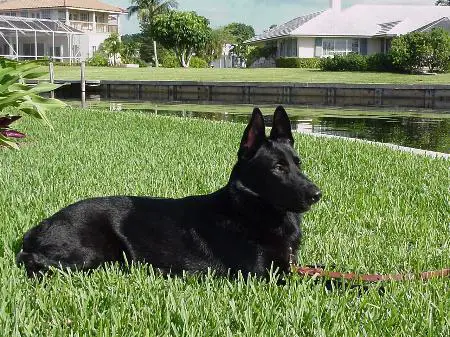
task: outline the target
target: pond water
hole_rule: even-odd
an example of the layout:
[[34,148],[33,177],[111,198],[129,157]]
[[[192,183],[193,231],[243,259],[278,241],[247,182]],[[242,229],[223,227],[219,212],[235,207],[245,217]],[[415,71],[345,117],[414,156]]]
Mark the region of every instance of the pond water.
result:
[[[291,119],[293,129],[303,132],[309,132],[355,138],[400,145],[415,148],[446,153],[450,153],[450,112],[384,110],[374,110],[368,109],[362,110],[337,108],[333,109],[323,108],[319,109],[304,107],[286,107]],[[251,106],[224,106],[212,105],[164,104],[158,105],[151,102],[104,102],[95,101],[86,103],[91,107],[108,108],[112,111],[123,110],[135,110],[154,114],[228,121],[242,123],[247,123],[252,110]],[[273,111],[274,107],[266,108],[262,107],[262,112],[267,113]],[[267,126],[271,126],[271,116],[266,117]]]

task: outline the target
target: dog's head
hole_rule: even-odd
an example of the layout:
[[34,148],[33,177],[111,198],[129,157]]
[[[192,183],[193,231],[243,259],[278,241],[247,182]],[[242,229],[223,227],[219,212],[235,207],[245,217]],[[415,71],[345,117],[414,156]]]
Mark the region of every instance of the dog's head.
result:
[[286,112],[280,105],[275,111],[273,118],[273,125],[269,137],[266,136],[264,120],[261,112],[258,108],[254,109],[251,119],[244,132],[238,153],[238,159],[236,177],[243,188],[259,197],[269,204],[280,210],[296,212],[305,212],[310,209],[311,205],[320,200],[321,193],[318,187],[314,184],[301,172],[301,161],[293,146],[295,142],[292,135],[290,121]]

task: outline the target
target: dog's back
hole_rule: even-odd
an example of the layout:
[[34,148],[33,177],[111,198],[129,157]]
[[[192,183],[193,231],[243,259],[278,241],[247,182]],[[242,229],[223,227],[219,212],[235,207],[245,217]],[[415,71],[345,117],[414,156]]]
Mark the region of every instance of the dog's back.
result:
[[93,269],[107,262],[141,261],[150,264],[164,272],[178,273],[185,272],[204,272],[211,268],[218,274],[252,273],[264,276],[272,267],[288,273],[291,252],[296,253],[300,239],[300,214],[308,210],[310,206],[320,198],[320,191],[300,172],[298,155],[294,151],[289,119],[281,106],[274,115],[274,125],[269,139],[265,134],[264,121],[260,112],[256,109],[244,133],[238,153],[238,160],[225,187],[209,195],[187,197],[182,199],[161,199],[142,197],[109,197],[88,199],[66,207],[25,234],[23,248],[17,257],[17,261],[24,264],[29,275],[47,271],[50,266],[66,268]]

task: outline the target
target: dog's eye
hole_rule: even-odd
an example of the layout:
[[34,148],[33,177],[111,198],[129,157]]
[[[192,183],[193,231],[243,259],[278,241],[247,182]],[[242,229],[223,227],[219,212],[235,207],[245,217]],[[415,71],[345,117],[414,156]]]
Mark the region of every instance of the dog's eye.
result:
[[286,166],[280,163],[279,163],[274,166],[274,170],[280,172],[285,172],[286,170]]

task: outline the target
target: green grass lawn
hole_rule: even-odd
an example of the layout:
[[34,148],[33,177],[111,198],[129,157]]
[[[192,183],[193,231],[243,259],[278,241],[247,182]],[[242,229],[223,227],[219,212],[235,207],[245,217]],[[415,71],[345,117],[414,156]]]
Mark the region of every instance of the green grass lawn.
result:
[[[231,81],[254,82],[287,82],[310,83],[364,83],[413,84],[450,84],[450,73],[431,76],[432,75],[415,75],[388,73],[356,72],[325,72],[315,69],[290,69],[274,68],[252,69],[210,69],[156,68],[123,68],[101,67],[88,67],[86,69],[86,76],[88,80],[161,80],[212,81]],[[55,66],[55,79],[74,80],[80,80],[80,67]],[[48,67],[42,67],[44,71]],[[42,78],[50,77],[47,75]]]
[[[90,275],[59,273],[38,283],[26,279],[24,270],[15,267],[14,256],[24,232],[65,205],[86,197],[109,195],[145,195],[172,197],[211,192],[225,184],[233,164],[244,125],[149,115],[141,113],[67,109],[50,115],[55,131],[50,130],[36,121],[29,119],[17,124],[19,129],[29,134],[20,151],[0,149],[2,192],[0,196],[0,330],[2,336],[355,336],[448,336],[450,332],[450,296],[448,279],[386,284],[384,295],[380,295],[378,286],[371,286],[367,292],[359,293],[357,289],[326,291],[321,283],[291,278],[286,286],[277,286],[272,282],[233,280],[209,277],[202,278],[166,279],[135,266],[128,275],[114,267],[94,272]],[[422,271],[449,266],[450,236],[449,230],[448,161],[398,152],[374,145],[301,135],[296,135],[296,147],[303,157],[305,172],[323,189],[324,199],[305,216],[304,225],[305,238],[299,256],[301,264],[321,263],[335,264],[337,270],[375,273]]]

